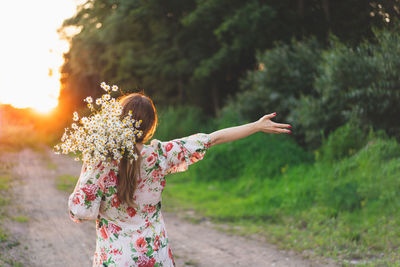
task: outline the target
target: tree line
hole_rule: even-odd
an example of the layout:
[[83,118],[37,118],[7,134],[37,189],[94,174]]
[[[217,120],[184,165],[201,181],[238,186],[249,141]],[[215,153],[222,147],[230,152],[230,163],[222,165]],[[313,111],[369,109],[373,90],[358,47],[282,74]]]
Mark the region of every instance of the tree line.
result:
[[262,0],[241,1],[237,0],[172,0],[168,1],[156,0],[89,0],[78,8],[77,12],[72,18],[65,20],[60,32],[64,35],[69,26],[73,26],[79,29],[79,33],[69,38],[71,48],[64,56],[65,61],[62,67],[62,88],[60,96],[60,108],[68,111],[83,106],[83,96],[100,94],[99,82],[104,81],[117,84],[126,92],[142,90],[153,98],[159,106],[183,104],[199,106],[208,114],[218,114],[229,98],[239,92],[241,81],[247,72],[259,68],[255,54],[289,42],[294,39],[303,40],[313,36],[323,48],[329,45],[329,36],[334,35],[343,42],[353,46],[373,36],[372,27],[391,27],[399,15],[399,0],[362,1],[352,0],[284,0],[280,1]]

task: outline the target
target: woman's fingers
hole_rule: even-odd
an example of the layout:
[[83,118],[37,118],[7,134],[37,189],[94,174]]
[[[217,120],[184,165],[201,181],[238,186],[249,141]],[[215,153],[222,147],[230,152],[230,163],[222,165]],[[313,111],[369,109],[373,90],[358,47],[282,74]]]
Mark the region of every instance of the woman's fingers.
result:
[[288,124],[274,123],[273,127],[275,128],[276,133],[291,133],[291,130],[287,129],[284,128],[289,128],[292,126]]
[[276,133],[291,133],[291,130],[279,128],[274,128],[274,130],[272,130]]
[[271,119],[277,115],[275,111],[274,113],[268,114],[263,116],[263,117],[258,121],[263,122],[265,128],[264,128],[263,132],[275,133],[279,134],[280,133],[291,133],[291,130],[285,129],[286,128],[290,128],[292,127],[290,124],[276,123],[270,120]]
[[276,128],[277,127],[284,128],[288,128],[293,127],[289,124],[275,123]]
[[263,118],[266,119],[270,119],[276,116],[276,113],[275,112],[264,116]]

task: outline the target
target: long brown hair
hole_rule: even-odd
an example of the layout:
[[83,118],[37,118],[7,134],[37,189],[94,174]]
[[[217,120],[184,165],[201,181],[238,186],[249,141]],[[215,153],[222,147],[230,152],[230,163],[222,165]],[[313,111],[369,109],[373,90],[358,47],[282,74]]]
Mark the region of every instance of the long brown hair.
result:
[[[136,120],[142,120],[139,130],[143,130],[143,135],[136,139],[136,143],[146,143],[153,135],[156,129],[158,122],[157,113],[154,105],[151,99],[142,93],[133,93],[124,96],[119,100],[123,108],[121,118],[123,118],[129,114],[129,111],[132,111],[132,117]],[[140,170],[141,156],[136,146],[134,146],[135,151],[139,157],[132,163],[124,156],[121,160],[119,166],[119,170],[117,190],[117,194],[118,198],[122,203],[126,203],[131,206],[136,206],[133,199],[135,190],[137,186],[137,182],[140,178]]]

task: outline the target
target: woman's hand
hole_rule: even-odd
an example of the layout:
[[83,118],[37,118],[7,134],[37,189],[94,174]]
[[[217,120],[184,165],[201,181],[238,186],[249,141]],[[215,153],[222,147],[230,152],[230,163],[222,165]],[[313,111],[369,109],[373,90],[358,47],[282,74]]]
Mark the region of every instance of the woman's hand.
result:
[[243,138],[260,131],[268,133],[291,133],[291,131],[286,129],[281,128],[288,128],[292,127],[288,124],[281,124],[273,122],[270,119],[277,115],[274,113],[272,114],[266,115],[259,119],[258,121],[238,126],[222,129],[214,132],[210,134],[211,145],[215,145],[223,143],[229,142]]
[[271,114],[265,115],[257,121],[255,123],[258,130],[267,133],[291,133],[291,131],[287,129],[283,129],[292,127],[291,125],[287,124],[276,123],[272,121],[271,122],[271,118],[275,117],[277,113],[273,113]]

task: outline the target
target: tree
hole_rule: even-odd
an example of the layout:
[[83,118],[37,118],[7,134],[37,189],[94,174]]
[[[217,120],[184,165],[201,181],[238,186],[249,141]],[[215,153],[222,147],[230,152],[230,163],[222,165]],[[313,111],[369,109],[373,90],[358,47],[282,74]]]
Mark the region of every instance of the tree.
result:
[[160,105],[190,104],[200,106],[208,113],[216,114],[225,103],[227,97],[235,94],[239,87],[239,80],[249,71],[257,68],[256,53],[275,46],[276,42],[287,43],[294,38],[299,40],[313,36],[327,46],[329,33],[335,34],[344,42],[354,46],[364,38],[372,38],[371,25],[381,26],[394,23],[392,17],[397,17],[398,2],[394,0],[390,1],[322,0],[299,1],[284,0],[280,1],[264,0],[239,1],[215,0],[91,0],[81,6],[74,17],[64,22],[63,29],[74,25],[82,30],[70,40],[71,46],[70,50],[65,56],[65,62],[62,71],[62,82],[63,86],[60,98],[61,105],[82,105],[82,95],[97,95],[100,91],[98,84],[103,80],[111,83],[115,83],[128,92],[142,88]]

